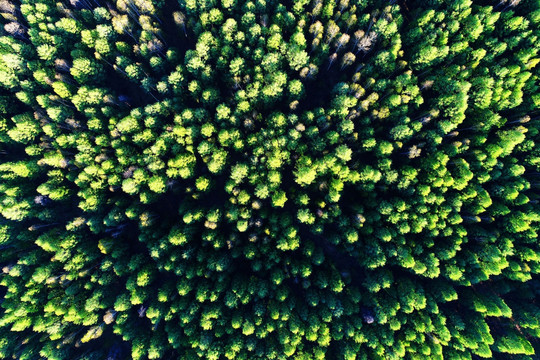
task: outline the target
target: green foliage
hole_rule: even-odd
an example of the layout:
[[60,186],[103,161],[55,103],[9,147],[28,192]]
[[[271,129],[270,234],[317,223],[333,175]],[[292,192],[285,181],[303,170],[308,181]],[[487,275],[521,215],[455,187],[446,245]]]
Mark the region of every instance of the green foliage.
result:
[[132,0],[117,2],[25,0],[1,2],[3,29],[0,50],[0,359],[239,359],[346,360],[451,359],[537,359],[540,352],[540,252],[538,236],[540,217],[539,45],[540,4],[537,0],[457,1],[308,0],[286,1],[191,0],[183,1]]

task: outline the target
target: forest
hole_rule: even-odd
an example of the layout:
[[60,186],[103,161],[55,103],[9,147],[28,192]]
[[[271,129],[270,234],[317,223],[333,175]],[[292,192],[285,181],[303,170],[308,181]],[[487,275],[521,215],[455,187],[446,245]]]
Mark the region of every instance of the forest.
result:
[[33,360],[401,360],[540,360],[540,53],[540,0],[0,0],[0,295],[0,359]]

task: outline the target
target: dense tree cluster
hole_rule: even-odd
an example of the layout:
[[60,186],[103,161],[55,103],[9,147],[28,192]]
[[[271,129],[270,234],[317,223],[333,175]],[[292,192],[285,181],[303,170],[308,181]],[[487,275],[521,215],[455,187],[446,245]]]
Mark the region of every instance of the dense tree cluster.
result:
[[0,0],[3,30],[0,41],[0,359],[106,359],[295,359],[393,360],[402,359],[532,359],[540,353],[540,146],[540,64],[540,0],[384,0]]

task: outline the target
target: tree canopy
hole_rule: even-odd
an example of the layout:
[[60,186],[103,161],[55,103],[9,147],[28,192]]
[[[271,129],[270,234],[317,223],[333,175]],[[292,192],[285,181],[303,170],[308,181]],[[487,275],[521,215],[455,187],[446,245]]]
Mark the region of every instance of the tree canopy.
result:
[[0,358],[27,360],[167,359],[252,360],[339,360],[536,359],[540,353],[540,134],[540,0],[301,0],[287,1],[271,0],[0,0],[3,29],[0,40]]

